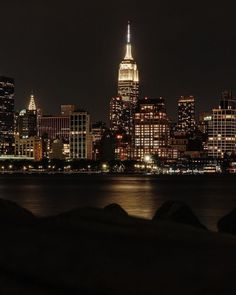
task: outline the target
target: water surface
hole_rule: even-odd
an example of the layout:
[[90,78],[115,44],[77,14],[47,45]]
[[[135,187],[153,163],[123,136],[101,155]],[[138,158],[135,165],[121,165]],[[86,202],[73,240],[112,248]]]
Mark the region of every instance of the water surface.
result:
[[232,175],[188,176],[124,176],[90,175],[17,175],[13,174],[11,175],[0,175],[0,197],[5,199],[12,200],[31,211],[36,215],[41,216],[53,215],[80,206],[86,206],[103,207],[114,202],[120,204],[129,214],[146,218],[152,218],[157,208],[166,200],[178,200],[186,202],[193,210],[204,224],[214,230],[218,219],[236,206],[236,176]]

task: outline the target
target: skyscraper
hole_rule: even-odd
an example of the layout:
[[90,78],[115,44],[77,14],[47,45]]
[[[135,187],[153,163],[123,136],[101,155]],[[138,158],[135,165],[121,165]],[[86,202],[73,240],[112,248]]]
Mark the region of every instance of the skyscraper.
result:
[[155,99],[145,99],[139,100],[137,110],[135,114],[134,125],[134,142],[135,148],[134,155],[135,159],[140,160],[144,160],[145,156],[157,155],[160,157],[166,157],[168,151],[168,147],[170,138],[170,122],[168,116],[167,118],[165,103],[164,99],[162,97]]
[[225,153],[229,155],[236,152],[236,101],[233,97],[231,92],[226,91],[222,93],[222,97],[219,104],[218,108],[212,109],[212,118],[209,123],[208,132],[208,142],[207,144],[208,156],[215,158],[223,158]]
[[30,100],[27,109],[23,109],[19,114],[17,121],[17,130],[20,137],[21,138],[28,138],[33,136],[37,136],[38,126],[37,125],[37,110],[34,97],[33,93],[30,97]]
[[183,133],[188,134],[195,130],[195,126],[196,122],[195,121],[195,100],[194,96],[181,96],[178,100],[178,123],[177,127],[178,131]]
[[91,128],[90,115],[85,111],[75,111],[77,112],[73,112],[70,116],[70,129],[69,136],[70,154],[70,158],[73,159],[92,159],[92,141]]
[[14,79],[6,77],[0,77],[0,155],[6,155],[13,154],[14,150],[13,144],[14,140]]
[[139,92],[139,75],[137,65],[132,55],[131,35],[130,30],[130,24],[128,22],[126,51],[125,56],[119,66],[118,77],[118,95],[116,98],[112,98],[110,105],[110,114],[111,130],[117,130],[121,128],[129,135],[132,135],[133,125],[133,121],[134,113],[137,103]]

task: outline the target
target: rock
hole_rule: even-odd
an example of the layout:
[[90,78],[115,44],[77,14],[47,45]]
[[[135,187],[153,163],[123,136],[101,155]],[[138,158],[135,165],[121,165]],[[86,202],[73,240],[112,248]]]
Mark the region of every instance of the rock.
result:
[[104,211],[109,213],[114,216],[128,216],[128,213],[119,205],[115,203],[111,204],[110,204],[105,207],[104,206]]
[[223,217],[218,221],[217,226],[219,232],[223,232],[227,233],[236,234],[236,208],[235,208],[228,214]]
[[58,214],[59,215],[43,218],[39,218],[39,223],[42,224],[53,225],[54,224],[58,226],[75,227],[81,227],[88,226],[92,227],[96,224],[95,228],[99,224],[110,224],[126,222],[126,218],[130,216],[118,205],[111,205],[106,208],[107,209],[88,207],[84,207],[76,208],[70,211]]
[[157,210],[153,218],[154,221],[158,221],[163,220],[168,221],[185,224],[204,229],[206,229],[206,227],[202,224],[194,214],[190,208],[184,202],[174,201],[167,201]]
[[1,224],[9,223],[18,225],[19,224],[24,224],[29,223],[36,219],[36,217],[29,211],[24,208],[21,207],[14,202],[8,200],[2,199],[0,199],[0,220]]

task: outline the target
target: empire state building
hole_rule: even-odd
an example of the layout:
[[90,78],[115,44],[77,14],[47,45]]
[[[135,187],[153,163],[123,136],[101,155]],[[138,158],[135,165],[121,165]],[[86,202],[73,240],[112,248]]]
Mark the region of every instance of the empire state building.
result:
[[113,131],[117,131],[121,129],[129,136],[132,137],[134,113],[137,103],[139,92],[139,75],[137,65],[132,55],[131,35],[130,30],[130,23],[128,23],[127,33],[127,37],[126,50],[124,58],[119,66],[118,79],[118,96],[113,98],[112,99],[110,105],[110,118],[111,128]]
[[128,23],[127,37],[126,52],[125,56],[122,62],[120,63],[118,77],[118,96],[120,96],[124,102],[134,103],[135,104],[136,103],[138,98],[139,82],[139,76],[136,62],[134,60],[132,54],[132,47],[130,37],[131,39],[130,30],[130,23]]

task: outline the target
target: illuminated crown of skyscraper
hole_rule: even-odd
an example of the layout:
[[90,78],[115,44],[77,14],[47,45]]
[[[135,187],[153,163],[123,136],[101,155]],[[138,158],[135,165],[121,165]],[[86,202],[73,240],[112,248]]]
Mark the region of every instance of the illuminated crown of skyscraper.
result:
[[137,65],[132,55],[131,35],[131,31],[130,22],[128,22],[127,33],[126,53],[124,58],[120,64],[119,71],[118,81],[132,81],[136,83],[140,82],[139,81],[139,77]]
[[124,60],[133,60],[132,53],[131,37],[130,26],[130,22],[128,22],[127,35],[126,53],[125,56]]
[[34,95],[32,94],[31,93],[30,100],[28,107],[28,110],[33,111],[37,110],[35,102]]

